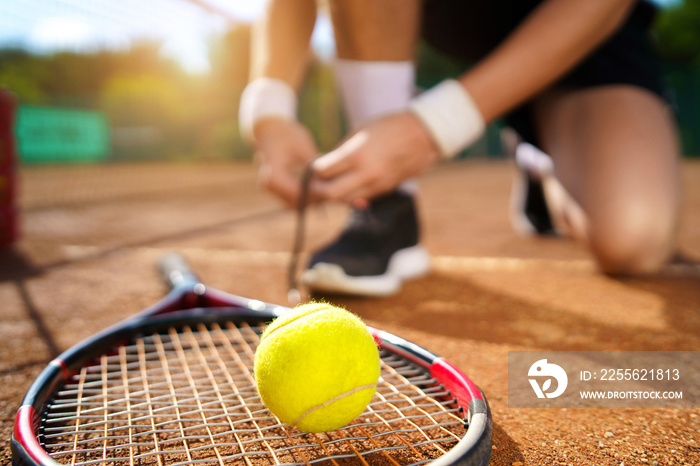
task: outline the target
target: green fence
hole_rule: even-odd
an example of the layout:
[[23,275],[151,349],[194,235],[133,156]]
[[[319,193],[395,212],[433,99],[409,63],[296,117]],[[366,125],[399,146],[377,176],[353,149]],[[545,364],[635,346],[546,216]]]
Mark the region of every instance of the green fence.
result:
[[16,126],[16,134],[19,154],[22,163],[85,163],[101,161],[107,158],[110,153],[110,130],[109,125],[104,115],[98,112],[33,106],[21,106],[18,110]]
[[681,142],[684,155],[696,157],[700,155],[700,67],[667,66],[666,75],[673,94],[674,105],[678,121]]

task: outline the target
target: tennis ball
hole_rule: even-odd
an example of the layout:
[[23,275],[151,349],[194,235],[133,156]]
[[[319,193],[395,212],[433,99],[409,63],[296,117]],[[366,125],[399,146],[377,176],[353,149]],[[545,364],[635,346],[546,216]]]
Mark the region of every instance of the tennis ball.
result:
[[263,402],[269,410],[283,422],[307,432],[323,432],[337,429],[348,424],[362,412],[372,399],[380,373],[380,362],[377,346],[366,326],[359,317],[343,309],[321,302],[312,302],[297,307],[274,320],[264,332],[254,357],[254,370],[258,391]]

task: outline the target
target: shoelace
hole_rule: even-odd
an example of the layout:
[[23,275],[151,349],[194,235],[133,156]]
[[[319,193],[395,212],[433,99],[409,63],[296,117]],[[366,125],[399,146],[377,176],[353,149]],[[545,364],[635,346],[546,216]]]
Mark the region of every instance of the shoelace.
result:
[[298,285],[298,279],[297,272],[300,255],[302,251],[305,235],[305,219],[308,202],[308,192],[313,171],[310,163],[304,170],[300,183],[300,193],[297,204],[296,215],[296,225],[293,245],[288,270],[288,291],[287,296],[289,304],[293,306],[301,303],[301,296]]
[[353,204],[353,208],[348,222],[345,227],[345,231],[360,230],[367,230],[369,225],[369,229],[376,229],[379,223],[379,221],[370,209],[370,205],[363,199]]
[[[288,267],[288,287],[287,298],[290,305],[295,306],[301,302],[301,295],[298,284],[298,276],[297,272],[299,260],[303,247],[305,236],[305,222],[306,212],[308,205],[308,195],[310,183],[313,173],[311,163],[305,168],[300,181],[300,192],[297,204],[296,215],[296,225],[292,250]],[[354,211],[350,223],[353,224],[361,224],[374,221],[369,211],[369,205],[366,199],[358,199],[354,206]]]

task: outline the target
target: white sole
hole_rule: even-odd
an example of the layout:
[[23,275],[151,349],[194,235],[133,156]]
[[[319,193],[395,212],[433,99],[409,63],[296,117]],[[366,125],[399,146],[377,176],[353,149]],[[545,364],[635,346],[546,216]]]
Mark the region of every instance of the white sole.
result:
[[541,180],[547,177],[553,177],[554,168],[552,159],[538,148],[528,143],[520,142],[515,151],[516,174],[512,185],[510,199],[510,215],[511,225],[518,234],[522,236],[532,236],[537,235],[537,231],[525,213],[525,206],[528,189],[528,177],[526,173],[529,172]]
[[510,200],[510,220],[512,227],[519,236],[532,236],[536,234],[536,230],[524,212],[525,210],[525,203],[527,191],[527,176],[519,168],[514,177],[511,189]]
[[315,291],[371,297],[382,297],[396,294],[400,289],[403,281],[419,278],[427,274],[430,269],[430,258],[426,250],[421,245],[402,249],[393,254],[389,262],[386,273],[372,276],[348,276],[339,265],[328,263],[319,263],[302,273],[301,280],[311,291]]

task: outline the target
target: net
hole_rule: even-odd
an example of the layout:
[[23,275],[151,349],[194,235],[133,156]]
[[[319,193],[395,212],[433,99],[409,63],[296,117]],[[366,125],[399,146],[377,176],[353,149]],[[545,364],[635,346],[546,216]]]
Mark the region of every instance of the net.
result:
[[265,407],[258,396],[253,377],[253,360],[262,327],[227,322],[165,331],[138,337],[84,368],[67,382],[48,407],[40,438],[45,449],[60,464],[246,464],[420,464],[440,456],[455,445],[464,434],[464,424],[446,391],[421,368],[383,349],[381,355],[381,376],[375,396],[365,411],[350,425],[333,432],[310,434],[281,423]]

